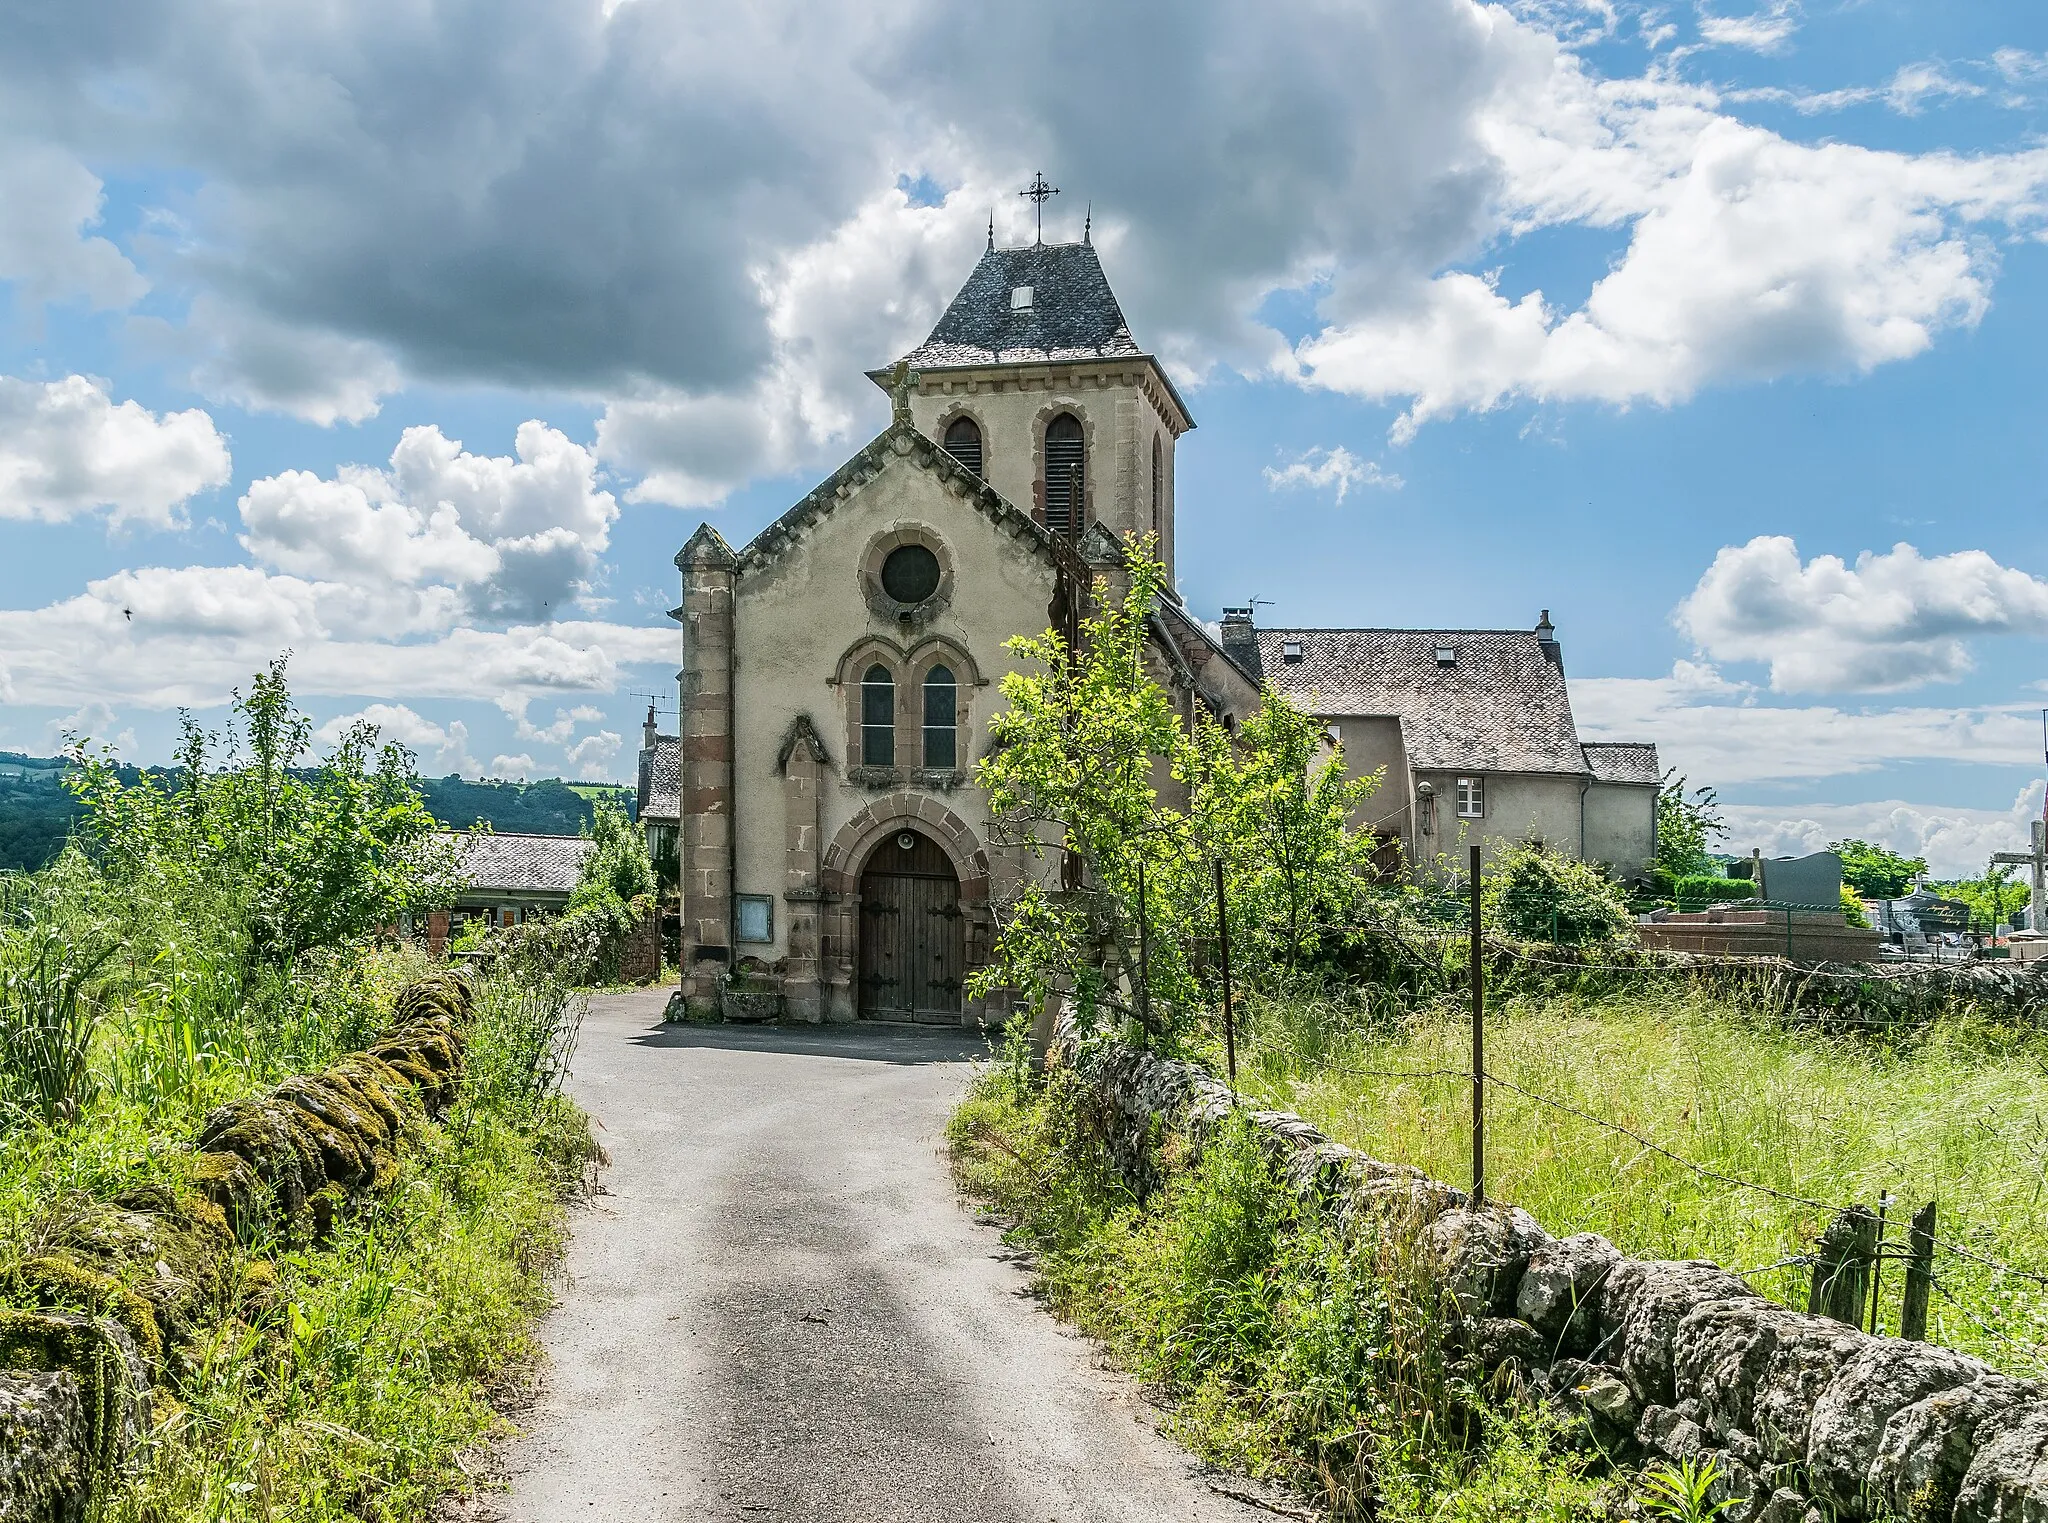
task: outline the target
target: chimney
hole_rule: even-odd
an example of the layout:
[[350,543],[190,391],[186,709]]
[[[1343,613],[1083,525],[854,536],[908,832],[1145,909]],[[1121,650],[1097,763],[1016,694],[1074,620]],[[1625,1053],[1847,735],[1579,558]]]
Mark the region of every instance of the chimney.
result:
[[1559,668],[1561,675],[1563,668],[1561,646],[1556,637],[1556,632],[1548,610],[1543,609],[1534,631],[1544,658]]
[[1223,608],[1220,624],[1220,642],[1226,654],[1256,679],[1262,677],[1262,665],[1260,661],[1252,606]]
[[643,727],[643,744],[642,749],[650,751],[654,749],[658,735],[655,703],[651,699]]

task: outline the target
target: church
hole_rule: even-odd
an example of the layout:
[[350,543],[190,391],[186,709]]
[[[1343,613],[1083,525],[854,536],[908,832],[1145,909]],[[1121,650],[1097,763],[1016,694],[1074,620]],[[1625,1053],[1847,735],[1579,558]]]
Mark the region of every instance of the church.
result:
[[[706,522],[678,553],[683,637],[678,734],[659,734],[650,710],[640,758],[639,816],[657,852],[674,851],[681,891],[682,991],[692,1010],[715,1010],[726,974],[738,968],[779,990],[783,1017],[807,1022],[875,1019],[974,1024],[995,1016],[963,988],[992,947],[994,906],[1033,864],[992,848],[986,807],[972,777],[1012,658],[1006,640],[1069,624],[1097,578],[1121,593],[1123,537],[1150,532],[1174,586],[1176,447],[1195,421],[1167,372],[1133,337],[1091,242],[1001,248],[989,246],[929,337],[893,368],[869,373],[893,399],[889,426],[747,544],[736,549]],[[1633,877],[1652,857],[1658,765],[1652,746],[1580,744],[1564,684],[1562,650],[1547,614],[1529,631],[1258,630],[1246,608],[1210,627],[1170,595],[1152,619],[1152,671],[1188,716],[1199,705],[1234,726],[1270,683],[1328,723],[1354,771],[1386,770],[1363,820],[1416,864],[1466,841],[1540,840]]]

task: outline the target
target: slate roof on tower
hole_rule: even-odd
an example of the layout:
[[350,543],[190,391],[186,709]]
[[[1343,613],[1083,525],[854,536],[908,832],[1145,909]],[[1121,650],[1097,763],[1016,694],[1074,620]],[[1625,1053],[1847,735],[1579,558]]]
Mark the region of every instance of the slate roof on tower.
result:
[[[1091,243],[989,248],[927,339],[906,357],[912,367],[920,369],[1053,360],[1075,360],[1144,354],[1132,336]],[[1029,307],[1015,307],[1013,293],[1024,287],[1031,291]]]
[[1502,630],[1272,629],[1256,630],[1256,675],[1313,713],[1324,716],[1398,716],[1410,766],[1418,770],[1458,770],[1585,775],[1590,769],[1578,738],[1561,665],[1547,656],[1535,632]]

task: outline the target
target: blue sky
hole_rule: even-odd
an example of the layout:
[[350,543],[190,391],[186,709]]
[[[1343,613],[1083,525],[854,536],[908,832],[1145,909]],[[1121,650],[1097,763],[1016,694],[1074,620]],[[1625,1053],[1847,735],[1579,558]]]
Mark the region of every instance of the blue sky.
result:
[[46,753],[72,728],[164,760],[183,705],[207,720],[267,657],[288,646],[304,703],[328,727],[367,713],[439,771],[628,778],[645,691],[671,688],[675,549],[701,518],[743,541],[884,423],[886,403],[859,374],[914,344],[972,265],[992,206],[1004,242],[1030,236],[1017,189],[1040,167],[1060,186],[1046,234],[1072,237],[1085,209],[1136,334],[1171,364],[1200,423],[1178,458],[1181,591],[1201,614],[1255,597],[1271,623],[1519,627],[1552,610],[1587,733],[1645,739],[1729,803],[1736,847],[1795,851],[1846,833],[1883,839],[1960,872],[2017,843],[2042,806],[2040,706],[2048,703],[2048,362],[2048,13],[2027,5],[1376,2],[1039,7],[1015,17],[915,0],[848,13],[791,4],[720,10],[653,0],[358,7],[256,16],[223,0],[100,0],[9,32],[0,70],[0,746]]

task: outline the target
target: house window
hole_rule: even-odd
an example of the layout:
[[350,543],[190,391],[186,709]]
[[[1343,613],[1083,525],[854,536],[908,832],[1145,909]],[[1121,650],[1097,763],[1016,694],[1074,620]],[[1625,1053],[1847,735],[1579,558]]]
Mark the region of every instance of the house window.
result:
[[772,943],[774,939],[773,920],[773,897],[766,895],[737,895],[735,939],[742,943]]
[[1159,535],[1162,531],[1162,449],[1159,436],[1155,434],[1151,449],[1151,477],[1150,484],[1152,533]]
[[1283,640],[1282,645],[1282,659],[1285,664],[1298,664],[1303,659],[1303,649],[1302,642],[1298,640]]
[[1457,657],[1457,650],[1454,645],[1440,644],[1435,649],[1436,662],[1439,667],[1446,668],[1455,666]]
[[1010,306],[1013,311],[1030,311],[1034,304],[1034,287],[1027,285],[1012,288]]
[[923,687],[923,765],[929,769],[953,769],[957,764],[956,722],[957,708],[957,689],[954,675],[948,667],[939,664],[926,676]]
[[861,683],[861,753],[863,766],[893,767],[895,761],[894,732],[894,686],[892,676],[884,666],[877,664],[866,670]]
[[980,428],[971,418],[959,417],[948,425],[944,438],[944,447],[958,462],[977,477],[983,476],[983,440]]
[[1055,532],[1066,534],[1078,531],[1085,502],[1085,452],[1082,425],[1072,413],[1062,413],[1048,424],[1045,434],[1045,519],[1047,527]]
[[1462,777],[1456,780],[1457,814],[1460,819],[1481,819],[1486,815],[1484,778]]

